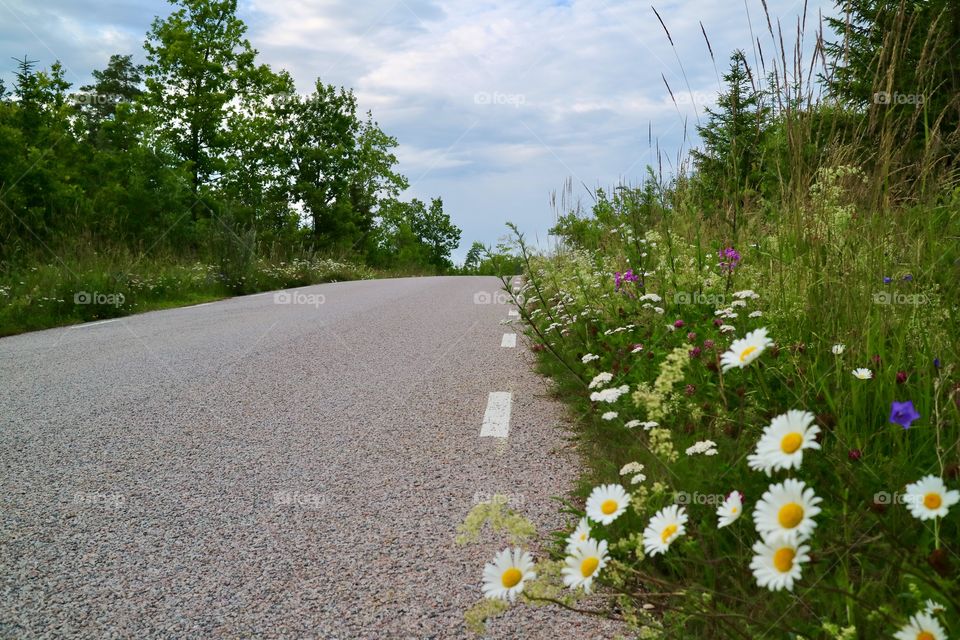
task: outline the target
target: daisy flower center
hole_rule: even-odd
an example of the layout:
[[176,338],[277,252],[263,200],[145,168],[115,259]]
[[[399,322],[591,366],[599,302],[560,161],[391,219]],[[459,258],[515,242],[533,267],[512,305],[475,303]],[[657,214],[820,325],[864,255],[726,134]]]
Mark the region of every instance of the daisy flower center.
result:
[[942,499],[940,495],[936,493],[929,493],[924,496],[924,504],[926,508],[933,510],[939,509],[942,504]]
[[730,512],[735,515],[738,511],[738,507],[735,506],[730,508]]
[[916,640],[935,640],[935,636],[930,632],[926,631],[922,631],[916,636]]
[[504,587],[509,589],[514,587],[522,580],[522,574],[520,570],[514,567],[510,567],[502,575],[501,580]]
[[672,524],[664,528],[661,535],[661,539],[664,544],[666,544],[669,538],[675,534],[678,529],[678,525]]
[[794,502],[790,502],[781,507],[778,513],[778,520],[780,525],[786,529],[791,529],[796,527],[803,520],[804,512],[802,506]]
[[584,559],[581,563],[580,569],[583,577],[587,578],[593,575],[599,565],[599,557],[591,556]]
[[801,434],[797,432],[793,432],[784,436],[781,441],[781,448],[784,453],[791,454],[797,451],[801,446],[803,442],[803,438]]
[[754,352],[757,350],[757,346],[749,346],[742,351],[740,357],[740,361],[743,362]]
[[617,501],[612,499],[608,499],[602,503],[601,507],[601,511],[606,515],[611,515],[618,509],[618,505]]
[[773,563],[776,569],[781,573],[785,573],[791,570],[795,556],[795,551],[789,547],[785,547],[777,550],[773,556]]

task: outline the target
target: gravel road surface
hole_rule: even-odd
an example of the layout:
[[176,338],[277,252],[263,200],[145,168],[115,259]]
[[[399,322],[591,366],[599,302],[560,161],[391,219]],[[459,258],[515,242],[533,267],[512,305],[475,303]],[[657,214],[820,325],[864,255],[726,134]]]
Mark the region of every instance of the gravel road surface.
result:
[[[0,339],[0,638],[467,638],[462,613],[480,598],[482,566],[505,542],[494,539],[467,548],[454,544],[455,529],[476,501],[494,493],[509,494],[544,532],[566,525],[549,498],[566,493],[577,474],[577,461],[565,438],[562,407],[547,397],[547,385],[530,369],[530,356],[521,339],[515,348],[501,347],[509,306],[475,303],[475,294],[499,290],[496,278],[401,279],[330,284],[287,291],[288,304],[278,304],[273,293]],[[489,625],[490,638],[613,638],[612,626],[551,609],[520,609]],[[507,439],[479,437],[489,393],[512,392],[512,411]]]

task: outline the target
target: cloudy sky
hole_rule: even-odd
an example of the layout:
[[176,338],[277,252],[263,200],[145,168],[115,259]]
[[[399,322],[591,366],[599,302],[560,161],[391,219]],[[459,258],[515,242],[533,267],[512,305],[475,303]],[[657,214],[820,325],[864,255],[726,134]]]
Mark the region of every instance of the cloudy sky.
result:
[[[695,140],[694,125],[715,98],[719,84],[699,23],[706,29],[722,74],[731,51],[742,47],[754,61],[757,37],[769,66],[771,42],[760,0],[667,0],[655,3],[674,40],[674,50],[648,3],[610,0],[240,0],[240,14],[249,27],[248,37],[265,63],[291,71],[301,91],[309,91],[314,79],[354,88],[362,109],[372,111],[384,130],[399,139],[400,169],[411,181],[408,197],[443,197],[446,209],[464,232],[458,259],[475,239],[490,244],[506,234],[505,221],[513,221],[542,244],[555,217],[549,198],[570,177],[583,198],[587,188],[638,182],[658,158],[649,141],[650,131],[663,152],[665,172]],[[77,86],[90,80],[90,70],[104,67],[111,53],[133,53],[142,60],[142,40],[154,16],[171,12],[165,0],[0,0],[0,76],[10,85],[13,57],[29,56],[45,67],[58,58],[67,69],[67,79]],[[793,34],[804,9],[803,0],[767,0],[773,20],[781,19],[785,34]],[[808,2],[806,49],[812,44],[819,13],[832,11],[832,1]],[[664,77],[682,104],[674,106],[664,85]]]

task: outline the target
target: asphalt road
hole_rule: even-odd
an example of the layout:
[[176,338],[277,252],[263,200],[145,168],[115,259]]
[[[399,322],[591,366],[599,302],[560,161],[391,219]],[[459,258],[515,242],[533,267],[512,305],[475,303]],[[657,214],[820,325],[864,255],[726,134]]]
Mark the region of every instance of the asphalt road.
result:
[[[566,524],[549,498],[566,492],[577,475],[577,463],[562,426],[564,409],[549,398],[546,382],[533,373],[522,336],[515,349],[502,346],[509,306],[476,303],[476,293],[495,293],[501,284],[495,278],[426,278],[339,283],[292,290],[285,305],[267,294],[0,339],[0,638],[236,638],[466,638],[462,612],[479,599],[483,563],[506,543],[491,536],[479,546],[456,546],[454,531],[475,502],[495,493],[507,494],[545,532]],[[489,627],[491,638],[604,637],[606,626],[553,609],[515,610]],[[508,437],[479,437],[490,392],[512,393]]]

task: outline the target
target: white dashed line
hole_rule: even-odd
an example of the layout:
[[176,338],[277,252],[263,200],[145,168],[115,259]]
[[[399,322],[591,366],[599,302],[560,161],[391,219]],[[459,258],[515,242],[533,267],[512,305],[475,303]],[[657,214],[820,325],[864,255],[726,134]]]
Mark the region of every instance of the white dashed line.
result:
[[509,433],[510,418],[512,399],[512,392],[490,392],[479,437],[507,438]]
[[88,323],[78,324],[80,325],[74,325],[70,327],[72,329],[85,328],[97,326],[118,321],[121,318],[115,318],[106,320]]
[[517,346],[516,345],[517,337],[515,333],[507,333],[509,334],[504,334],[502,338],[501,347],[513,348]]

